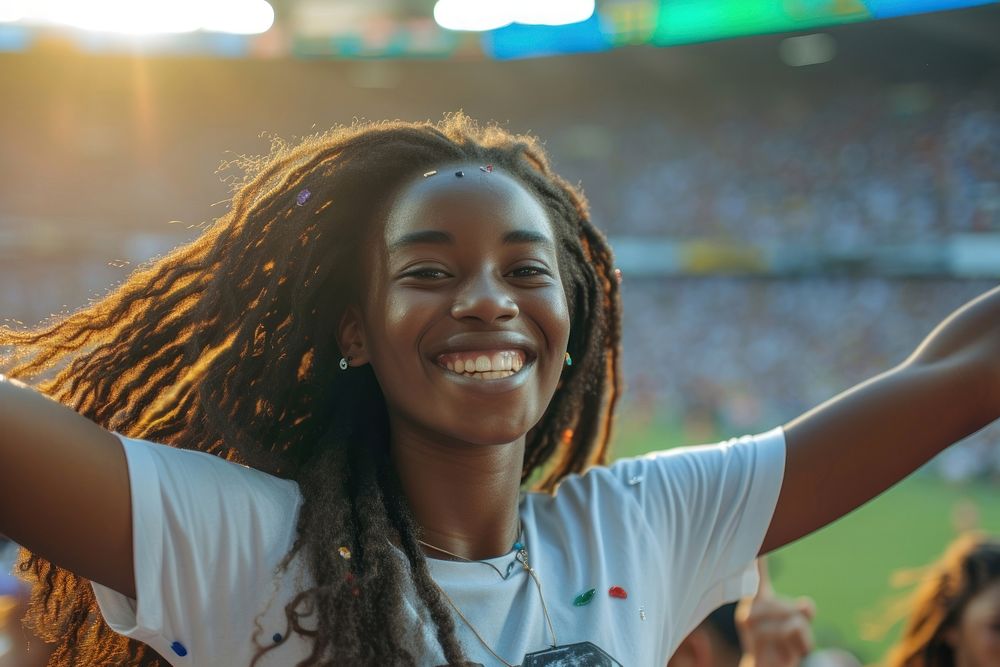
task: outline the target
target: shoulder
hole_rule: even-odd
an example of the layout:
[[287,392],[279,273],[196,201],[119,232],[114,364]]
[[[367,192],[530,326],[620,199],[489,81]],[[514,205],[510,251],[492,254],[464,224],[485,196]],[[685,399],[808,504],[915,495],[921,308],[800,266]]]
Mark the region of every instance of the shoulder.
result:
[[781,427],[756,435],[748,435],[713,444],[679,447],[667,450],[654,451],[643,455],[620,459],[607,466],[594,466],[582,474],[567,476],[557,488],[556,495],[599,492],[618,493],[630,493],[630,487],[639,487],[650,481],[670,481],[681,484],[694,478],[709,476],[768,474],[783,467],[785,455],[785,437]]
[[676,482],[702,477],[729,476],[753,476],[759,473],[768,473],[783,467],[785,455],[785,439],[783,429],[779,427],[757,435],[747,435],[712,444],[679,447],[670,450],[656,451],[642,456],[620,460],[612,466],[618,476],[633,479],[638,475],[652,474],[669,478]]
[[294,482],[203,452],[181,449],[116,434],[122,442],[128,462],[134,510],[139,510],[141,505],[181,520],[183,524],[231,525],[289,526],[302,501],[298,485]]
[[122,443],[128,458],[139,457],[150,459],[154,464],[163,466],[167,470],[179,469],[190,473],[214,476],[222,479],[237,478],[246,482],[292,488],[297,486],[293,481],[283,479],[248,466],[229,461],[219,456],[200,451],[180,448],[130,437],[117,433],[113,433]]
[[129,437],[115,433],[122,443],[130,466],[142,467],[152,466],[157,474],[169,481],[180,483],[201,483],[212,481],[222,485],[224,489],[234,486],[250,486],[253,490],[272,492],[289,496],[298,496],[298,485],[293,481],[280,478],[247,466],[229,461],[221,457],[203,452],[178,448]]
[[122,443],[128,464],[131,499],[136,596],[134,600],[94,583],[95,596],[106,621],[116,632],[146,642],[162,655],[171,655],[174,643],[181,643],[191,654],[200,656],[201,664],[249,664],[252,645],[245,641],[260,613],[274,613],[269,600],[292,579],[278,567],[293,545],[301,497],[297,483],[202,452],[185,450],[116,434]]
[[618,460],[608,466],[594,466],[583,473],[566,476],[552,495],[528,494],[536,512],[580,519],[625,521],[630,516],[639,521],[652,521],[654,525],[677,525],[691,517],[749,501],[752,505],[767,506],[780,489],[785,463],[785,441],[782,429],[778,428],[761,434],[732,439],[715,444],[675,448]]

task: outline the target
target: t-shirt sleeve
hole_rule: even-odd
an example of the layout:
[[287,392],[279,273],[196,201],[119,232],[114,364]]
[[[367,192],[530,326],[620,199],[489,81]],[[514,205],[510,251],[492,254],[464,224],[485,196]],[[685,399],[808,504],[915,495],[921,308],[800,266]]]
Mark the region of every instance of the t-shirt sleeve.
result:
[[785,442],[783,429],[777,428],[763,434],[735,439],[717,445],[680,448],[616,462],[611,469],[640,504],[642,517],[660,552],[657,557],[670,601],[673,628],[681,639],[715,608],[755,592],[758,584],[755,561],[774,512],[784,472]]
[[[126,454],[130,479],[136,600],[97,584],[92,584],[102,615],[114,631],[147,644],[169,659],[183,662],[183,653],[198,657],[198,664],[212,664],[211,655],[226,656],[227,642],[248,642],[253,628],[253,616],[270,587],[275,568],[291,546],[300,499],[297,484],[203,453],[173,448],[118,435]],[[232,621],[246,620],[247,636],[227,637]]]

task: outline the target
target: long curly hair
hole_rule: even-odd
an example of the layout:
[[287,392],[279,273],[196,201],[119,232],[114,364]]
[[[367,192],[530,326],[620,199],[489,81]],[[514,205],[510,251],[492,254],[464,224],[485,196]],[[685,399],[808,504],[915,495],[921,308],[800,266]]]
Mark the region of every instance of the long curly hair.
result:
[[990,585],[1000,580],[1000,541],[978,534],[968,534],[954,541],[939,560],[919,572],[919,583],[907,601],[908,613],[901,637],[887,655],[886,667],[955,667],[955,650],[946,639],[946,632],[958,624],[967,605],[976,595]]
[[[247,176],[236,186],[230,209],[195,240],[143,266],[105,296],[78,311],[30,329],[0,328],[1,368],[104,427],[132,437],[208,452],[296,481],[303,497],[294,544],[281,564],[284,569],[298,553],[308,566],[314,587],[302,591],[284,608],[290,630],[312,640],[312,654],[299,665],[366,664],[414,665],[418,659],[402,610],[404,584],[409,577],[436,628],[436,637],[449,664],[465,663],[449,609],[434,584],[417,540],[419,534],[388,458],[388,409],[370,366],[343,373],[337,370],[336,328],[347,306],[361,299],[359,256],[373,229],[381,229],[391,196],[416,175],[456,161],[490,164],[521,181],[546,208],[554,229],[571,320],[569,348],[573,361],[539,423],[528,433],[521,481],[535,478],[537,489],[550,492],[565,475],[605,462],[613,412],[620,393],[620,295],[610,247],[590,219],[583,194],[554,173],[539,140],[475,122],[460,112],[437,122],[358,123],[307,138],[294,146],[275,141],[269,156],[241,163]],[[117,635],[102,621],[89,582],[23,549],[18,569],[34,586],[26,625],[56,646],[49,665],[167,665],[166,660],[141,643]],[[296,612],[303,604],[318,612],[318,628],[304,629]],[[344,580],[338,546],[350,547],[352,581]],[[402,546],[409,568],[393,558],[387,537]]]

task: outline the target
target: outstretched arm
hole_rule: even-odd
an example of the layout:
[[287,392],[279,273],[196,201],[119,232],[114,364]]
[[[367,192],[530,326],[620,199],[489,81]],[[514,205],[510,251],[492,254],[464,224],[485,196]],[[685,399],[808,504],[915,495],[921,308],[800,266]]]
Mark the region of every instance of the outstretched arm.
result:
[[775,512],[761,550],[763,554],[820,528],[881,493],[947,447],[1000,418],[1000,286],[970,302],[942,321],[904,363],[835,397],[785,425],[787,452],[784,479]]
[[15,381],[0,376],[0,532],[59,566],[134,598],[135,588],[133,569],[130,493],[128,471],[123,449],[114,435],[68,408]]

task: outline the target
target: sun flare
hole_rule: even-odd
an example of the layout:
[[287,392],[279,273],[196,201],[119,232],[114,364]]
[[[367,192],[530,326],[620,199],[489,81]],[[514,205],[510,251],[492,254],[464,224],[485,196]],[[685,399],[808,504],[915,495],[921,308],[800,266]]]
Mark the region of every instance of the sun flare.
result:
[[0,0],[0,20],[17,21],[25,24],[66,26],[82,30],[136,35],[181,33],[203,31],[243,34],[255,34],[266,32],[274,23],[274,9],[266,0],[216,0],[212,2],[200,2],[196,0],[92,0],[86,3],[73,0],[39,0],[30,3],[19,0]]

